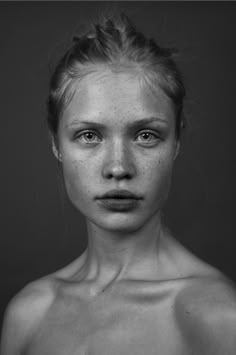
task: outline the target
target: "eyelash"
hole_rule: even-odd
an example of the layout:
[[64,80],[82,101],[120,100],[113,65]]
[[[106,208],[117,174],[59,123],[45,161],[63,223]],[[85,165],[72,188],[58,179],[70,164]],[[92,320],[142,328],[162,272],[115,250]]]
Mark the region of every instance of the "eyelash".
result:
[[[83,136],[84,138],[86,134],[93,134],[93,135],[98,137],[100,142],[101,140],[101,138],[99,138],[98,134],[95,132],[91,130],[87,130],[89,131],[84,131],[79,134],[77,134],[75,135],[75,139],[78,139],[83,140],[82,138]],[[84,140],[87,143],[85,144],[97,143],[99,142],[89,141]]]
[[[77,134],[75,135],[75,139],[80,139],[80,140],[85,142],[85,144],[96,144],[100,142],[102,140],[97,133],[91,130],[87,130],[89,131],[84,131],[79,134]],[[150,135],[154,139],[141,141],[142,144],[149,145],[156,143],[156,141],[160,140],[161,138],[159,134],[155,133],[152,131],[146,130],[142,130],[144,131],[140,131],[136,136],[135,141],[137,141],[137,138],[145,134],[148,134],[150,138]],[[85,138],[86,134],[92,134],[94,138],[96,136],[98,139],[98,141],[92,140],[86,140]]]
[[142,143],[146,144],[150,144],[156,142],[158,140],[160,140],[160,135],[158,135],[158,134],[148,130],[146,130],[139,132],[140,133],[136,136],[138,137],[143,136],[141,135],[148,134],[150,138],[151,135],[153,139],[150,141],[151,140],[142,141]]

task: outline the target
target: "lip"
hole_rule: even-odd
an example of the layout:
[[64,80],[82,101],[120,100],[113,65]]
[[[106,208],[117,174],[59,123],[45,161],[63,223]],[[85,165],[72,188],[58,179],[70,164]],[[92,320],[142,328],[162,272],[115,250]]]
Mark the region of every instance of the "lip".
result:
[[138,207],[138,201],[137,199],[133,199],[115,198],[104,198],[102,199],[98,199],[98,204],[108,210],[110,210],[116,212],[124,212],[132,210]]
[[107,192],[99,197],[96,198],[99,199],[125,199],[138,200],[142,199],[142,197],[131,192],[127,190],[115,190],[115,189]]
[[97,198],[99,205],[100,205],[106,209],[113,211],[120,212],[124,212],[129,211],[135,209],[138,205],[138,201],[142,199],[142,197],[131,192],[127,190],[111,190],[109,191],[103,195]]

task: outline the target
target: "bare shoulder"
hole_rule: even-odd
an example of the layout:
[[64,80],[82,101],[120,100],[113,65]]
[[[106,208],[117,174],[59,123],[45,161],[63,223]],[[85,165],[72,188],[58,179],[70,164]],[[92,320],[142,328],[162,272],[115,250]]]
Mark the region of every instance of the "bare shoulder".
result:
[[53,302],[56,292],[56,280],[50,277],[47,277],[30,283],[11,300],[5,312],[2,332],[1,347],[1,355],[15,354],[19,354],[45,315],[47,311]]
[[86,255],[84,254],[67,266],[62,269],[29,284],[14,297],[10,302],[5,312],[1,339],[0,352],[1,355],[16,355],[20,354],[27,344],[30,341],[44,319],[47,312],[57,298],[60,289],[63,289],[66,283],[72,279],[74,274],[82,267]]
[[236,353],[236,289],[234,284],[220,273],[210,276],[193,278],[187,281],[186,285],[181,291],[176,298],[175,308],[177,321],[186,340],[193,348],[190,350],[195,354],[193,349],[197,349],[196,353],[220,355],[225,354],[232,355]]

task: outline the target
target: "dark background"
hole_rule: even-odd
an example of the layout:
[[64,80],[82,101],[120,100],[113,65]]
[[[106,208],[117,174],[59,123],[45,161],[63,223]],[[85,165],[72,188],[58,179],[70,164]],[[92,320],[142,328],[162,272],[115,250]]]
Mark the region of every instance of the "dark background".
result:
[[235,166],[236,104],[236,3],[232,2],[131,2],[0,2],[0,113],[1,147],[0,151],[1,201],[0,277],[1,283],[0,310],[1,314],[12,296],[29,282],[64,266],[78,256],[86,246],[86,232],[84,220],[69,204],[62,191],[57,164],[51,152],[45,120],[46,115],[45,102],[51,65],[67,45],[74,31],[87,19],[94,19],[99,12],[106,10],[125,11],[140,29],[163,45],[177,47],[180,51],[178,61],[183,73],[187,89],[185,113],[189,122],[182,141],[182,149],[177,161],[170,198],[164,212],[166,222],[178,239],[198,256],[224,272],[227,276],[236,281],[235,236],[235,227],[236,170]]

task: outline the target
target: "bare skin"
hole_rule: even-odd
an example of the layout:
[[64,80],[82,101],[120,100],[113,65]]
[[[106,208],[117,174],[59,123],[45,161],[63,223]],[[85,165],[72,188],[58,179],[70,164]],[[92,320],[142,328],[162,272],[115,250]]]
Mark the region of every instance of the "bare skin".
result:
[[[181,246],[162,226],[160,212],[168,194],[173,164],[179,149],[179,143],[175,135],[175,117],[171,101],[159,90],[155,97],[148,90],[141,87],[136,73],[118,72],[103,69],[81,81],[71,101],[64,111],[60,124],[57,144],[53,141],[54,154],[61,161],[68,195],[75,207],[85,215],[88,228],[88,247],[82,256],[65,268],[29,285],[12,300],[6,313],[2,338],[1,355],[40,355],[44,354],[71,355],[205,355],[232,355],[236,353],[236,295],[234,287],[221,273],[198,259]],[[113,189],[130,191],[139,198],[134,204],[110,201],[104,205],[101,201],[101,195]]]
[[97,278],[91,278],[86,275],[86,253],[73,263],[64,269],[52,275],[27,286],[10,304],[3,334],[2,355],[24,354],[35,355],[48,354],[67,355],[74,354],[83,355],[88,354],[95,355],[121,355],[125,354],[134,355],[152,354],[159,355],[186,355],[235,354],[236,302],[235,292],[232,286],[220,273],[196,259],[171,238],[163,235],[163,254],[163,258],[170,257],[174,260],[179,260],[175,267],[182,276],[177,276],[175,271],[172,277],[165,280],[153,279],[153,271],[149,280],[146,275],[144,281],[139,274],[111,281],[108,285],[98,286]]

